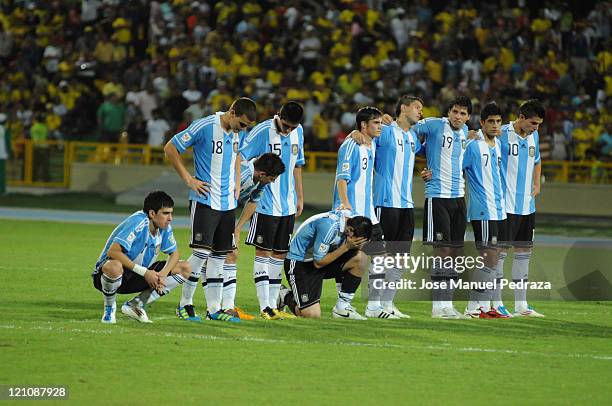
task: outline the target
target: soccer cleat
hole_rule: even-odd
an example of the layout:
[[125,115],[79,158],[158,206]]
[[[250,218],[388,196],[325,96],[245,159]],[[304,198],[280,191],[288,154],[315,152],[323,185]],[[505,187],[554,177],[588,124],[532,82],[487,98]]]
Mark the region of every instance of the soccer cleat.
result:
[[102,323],[111,324],[116,324],[116,317],[115,315],[116,311],[116,307],[114,306],[105,306],[104,308],[104,312],[103,316],[101,320]]
[[214,313],[207,312],[206,320],[207,318],[207,320],[228,322],[239,323],[240,319],[237,317],[226,313],[220,310]]
[[341,319],[362,320],[367,320],[367,318],[361,315],[357,312],[355,308],[349,305],[343,309],[337,309],[336,305],[332,310],[332,317]]
[[466,319],[467,317],[460,313],[455,309],[452,307],[445,307],[438,309],[432,310],[432,318],[449,319]]
[[466,307],[465,311],[464,312],[464,316],[466,316],[466,318],[487,318],[489,317],[484,317],[481,315],[485,314],[486,316],[486,313],[482,310],[482,306],[476,309],[470,309]]
[[233,309],[237,316],[242,320],[254,320],[255,318],[255,316],[247,313],[245,311],[238,307],[236,307]]
[[266,307],[265,309],[260,312],[260,315],[263,319],[268,320],[281,320],[282,316],[279,314],[278,310],[270,308],[271,307]]
[[140,306],[134,302],[128,301],[123,304],[121,308],[121,312],[127,316],[133,319],[143,323],[152,323],[145,311],[143,307]]
[[397,316],[391,313],[386,311],[381,307],[373,310],[366,308],[365,315],[366,317],[371,318],[392,319],[399,319],[399,316]]
[[179,303],[176,310],[176,314],[180,319],[190,321],[198,322],[202,321],[200,316],[196,314],[195,309],[193,305],[186,305],[182,308]]
[[519,309],[515,309],[515,312],[512,316],[525,317],[541,318],[545,317],[544,315],[534,310],[534,309],[529,306],[527,309],[523,309],[523,310]]
[[393,306],[389,309],[390,308],[385,308],[385,311],[392,314],[393,315],[399,317],[397,318],[402,318],[406,319],[411,317],[410,315],[403,313],[394,305],[391,305]]
[[494,308],[497,312],[502,318],[509,318],[513,317],[511,313],[508,311],[504,305],[501,305]]
[[275,310],[279,316],[283,319],[294,319],[298,317],[294,315],[294,314],[280,310],[276,310],[275,308]]

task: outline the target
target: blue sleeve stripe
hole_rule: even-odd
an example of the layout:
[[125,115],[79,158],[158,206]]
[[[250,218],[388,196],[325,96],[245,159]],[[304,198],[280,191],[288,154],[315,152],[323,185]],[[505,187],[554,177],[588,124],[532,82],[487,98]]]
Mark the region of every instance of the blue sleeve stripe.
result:
[[250,131],[248,135],[243,142],[247,143],[251,142],[253,139],[263,131],[268,129],[269,125],[269,119],[258,124]]
[[331,228],[330,228],[324,238],[323,241],[327,244],[331,243],[336,232],[336,228],[335,226]]
[[214,116],[209,116],[204,118],[203,118],[193,123],[192,124],[191,126],[187,128],[187,132],[192,136],[202,128],[207,125],[212,124],[214,121]]

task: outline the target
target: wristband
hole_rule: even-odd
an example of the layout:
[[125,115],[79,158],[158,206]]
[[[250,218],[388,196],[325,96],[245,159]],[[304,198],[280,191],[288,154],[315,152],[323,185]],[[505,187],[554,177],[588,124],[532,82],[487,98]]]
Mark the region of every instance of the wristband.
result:
[[143,277],[148,269],[145,267],[141,265],[135,264],[132,270],[133,270],[133,272]]

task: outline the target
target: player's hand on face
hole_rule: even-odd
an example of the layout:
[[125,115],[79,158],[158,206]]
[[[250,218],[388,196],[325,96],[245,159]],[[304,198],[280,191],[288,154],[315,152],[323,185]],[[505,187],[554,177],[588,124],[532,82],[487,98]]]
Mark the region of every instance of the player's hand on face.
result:
[[156,272],[151,270],[147,270],[144,275],[144,278],[150,288],[157,289],[159,284],[159,276]]
[[210,184],[206,182],[201,181],[194,177],[191,177],[187,183],[187,186],[197,194],[201,196],[202,195],[207,195],[210,189]]
[[390,125],[393,121],[393,117],[388,114],[384,114],[382,117],[382,124],[385,125]]
[[422,179],[426,182],[431,180],[432,178],[432,171],[430,170],[431,169],[425,168],[421,171],[420,175]]
[[368,239],[364,237],[357,237],[349,236],[346,241],[347,247],[349,250],[356,249],[361,249],[368,241]]

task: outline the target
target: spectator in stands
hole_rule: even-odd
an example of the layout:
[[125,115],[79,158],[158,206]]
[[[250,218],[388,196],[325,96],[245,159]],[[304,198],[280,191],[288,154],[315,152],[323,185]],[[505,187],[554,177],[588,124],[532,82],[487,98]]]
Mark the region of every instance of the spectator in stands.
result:
[[161,147],[166,143],[166,139],[170,132],[170,126],[167,121],[163,117],[162,110],[158,108],[153,111],[153,119],[147,121],[147,142],[149,146],[156,147]]
[[49,154],[50,155],[48,142],[49,131],[45,121],[44,113],[36,113],[30,130],[30,137],[34,143],[33,149],[34,154],[33,161],[33,180],[36,182],[50,182]]
[[120,100],[118,95],[114,92],[111,92],[108,96],[106,101],[99,106],[97,113],[100,141],[105,142],[118,142],[119,136],[125,127],[125,106]]
[[0,113],[0,196],[6,194],[6,162],[11,156],[11,134],[9,129],[6,123],[7,119],[7,115],[3,113]]

